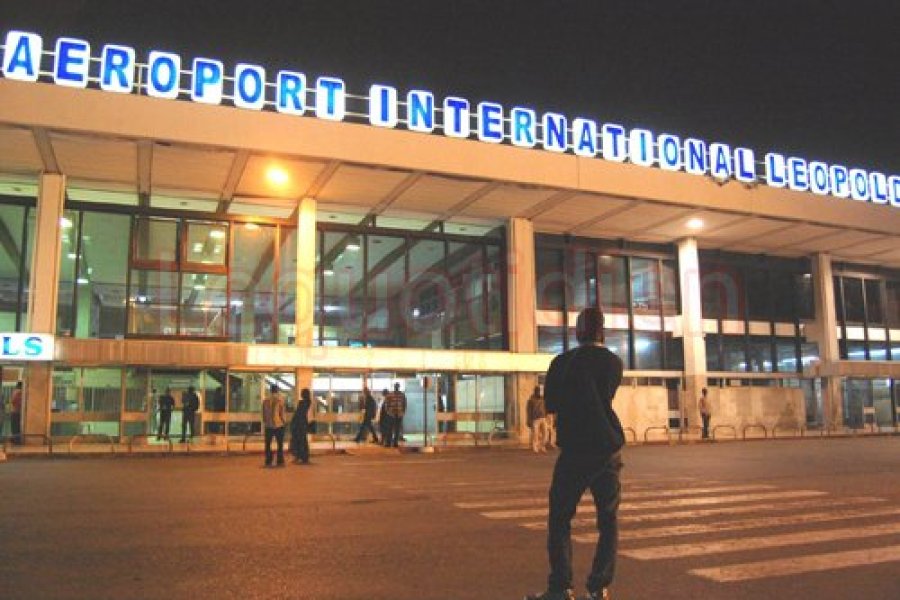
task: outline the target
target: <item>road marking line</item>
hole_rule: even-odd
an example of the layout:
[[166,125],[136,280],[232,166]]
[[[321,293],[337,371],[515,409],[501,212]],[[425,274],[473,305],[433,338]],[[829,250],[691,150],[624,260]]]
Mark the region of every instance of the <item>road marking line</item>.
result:
[[653,560],[677,558],[790,546],[830,542],[835,541],[892,535],[900,533],[900,522],[870,526],[845,528],[821,531],[820,530],[769,536],[727,539],[703,543],[667,545],[636,549],[620,550],[621,555],[640,560]]
[[[697,524],[691,524],[620,531],[619,540],[632,540],[714,533],[722,531],[734,531],[779,526],[829,522],[853,519],[900,515],[900,508],[896,507],[871,509],[847,509],[849,510],[798,514],[778,517],[768,516],[760,518]],[[596,542],[597,534],[574,535],[573,539],[580,542]]]
[[838,552],[796,557],[784,557],[778,559],[731,565],[722,567],[693,569],[689,573],[719,582],[733,582],[793,575],[837,569],[900,561],[900,545],[886,547]]
[[[826,496],[826,492],[811,490],[795,490],[789,491],[693,498],[684,498],[656,501],[634,502],[624,502],[620,504],[620,511],[630,511],[674,507],[700,505],[729,504],[783,498],[797,498]],[[491,511],[480,513],[484,516],[497,519],[532,518],[546,515],[548,510],[545,506],[543,508]],[[489,503],[456,503],[457,508],[471,508],[476,509],[482,507],[488,508],[514,505],[507,501],[498,501]],[[593,500],[581,500],[578,511],[583,507],[593,510]],[[540,503],[546,505],[547,501],[543,499]]]
[[[814,508],[820,508],[824,505],[821,499],[788,502],[766,503],[743,506],[734,506],[656,513],[629,515],[619,515],[618,519],[620,523],[637,523],[698,518],[725,514],[730,515],[763,512],[780,512],[797,509]],[[829,500],[828,505],[831,507],[884,502],[884,499],[863,497],[859,498]],[[572,527],[595,526],[595,519],[577,518],[572,521]],[[546,529],[546,520],[541,522],[523,523],[522,526],[532,529]],[[592,514],[596,511],[593,506],[579,506],[577,514]],[[530,517],[547,517],[547,509],[530,511]],[[489,518],[511,518],[502,516],[489,516],[493,513],[481,513]]]

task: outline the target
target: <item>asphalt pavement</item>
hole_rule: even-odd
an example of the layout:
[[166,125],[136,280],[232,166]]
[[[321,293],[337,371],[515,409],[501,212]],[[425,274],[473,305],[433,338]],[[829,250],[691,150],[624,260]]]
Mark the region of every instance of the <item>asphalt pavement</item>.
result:
[[[555,456],[524,451],[481,449],[432,454],[368,453],[316,457],[313,465],[264,470],[261,456],[181,456],[145,458],[16,459],[0,464],[0,598],[193,598],[428,599],[517,599],[546,585],[546,492]],[[860,438],[630,447],[625,450],[620,555],[612,598],[634,600],[659,598],[900,599],[900,437]],[[583,582],[596,538],[590,502],[586,499],[574,522],[576,577]]]

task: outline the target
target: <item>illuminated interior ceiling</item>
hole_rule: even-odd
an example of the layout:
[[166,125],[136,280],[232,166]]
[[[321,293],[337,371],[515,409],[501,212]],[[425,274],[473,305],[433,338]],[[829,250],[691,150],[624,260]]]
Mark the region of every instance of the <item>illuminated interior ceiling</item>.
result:
[[[423,230],[436,221],[444,221],[448,232],[469,234],[490,229],[511,217],[532,218],[536,231],[669,244],[689,235],[696,237],[701,248],[782,256],[799,256],[827,250],[835,260],[900,267],[900,232],[891,234],[756,216],[749,211],[726,211],[670,205],[642,199],[604,196],[506,182],[471,179],[298,157],[258,155],[244,150],[173,145],[163,141],[120,139],[0,125],[0,195],[35,196],[37,175],[44,170],[64,173],[69,177],[68,196],[72,201],[105,203],[258,218],[290,218],[301,197],[317,198],[319,220],[336,223],[360,223],[366,215],[378,215],[380,226]],[[267,180],[267,172],[274,164],[287,175],[279,187]],[[690,229],[689,223],[703,222],[700,228]]]

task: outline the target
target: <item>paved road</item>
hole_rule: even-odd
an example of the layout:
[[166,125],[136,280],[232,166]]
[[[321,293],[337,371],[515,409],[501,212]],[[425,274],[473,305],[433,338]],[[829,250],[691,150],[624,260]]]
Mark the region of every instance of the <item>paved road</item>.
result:
[[[0,465],[0,593],[3,598],[124,598],[513,599],[544,587],[545,494],[554,456],[506,450],[423,455],[322,456],[314,466],[266,470],[258,457],[218,457],[15,460]],[[614,589],[616,599],[693,598],[900,599],[900,437],[638,447],[626,449],[619,571]],[[583,579],[595,540],[588,502],[575,523],[577,574]]]

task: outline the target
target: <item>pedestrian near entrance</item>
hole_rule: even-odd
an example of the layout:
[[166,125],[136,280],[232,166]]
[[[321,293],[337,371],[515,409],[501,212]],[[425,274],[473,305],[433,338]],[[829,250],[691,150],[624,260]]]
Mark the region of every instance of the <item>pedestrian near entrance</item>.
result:
[[284,466],[284,457],[283,450],[285,422],[285,402],[276,384],[270,386],[269,393],[263,401],[262,406],[262,417],[265,439],[265,467],[272,467],[273,455],[271,445],[274,438],[276,444],[276,464],[280,467]]
[[386,405],[386,411],[390,419],[389,441],[384,445],[392,447],[398,447],[401,436],[403,418],[405,414],[407,406],[407,400],[405,394],[400,389],[400,384],[395,382],[393,391],[388,395],[385,401]]
[[12,393],[10,401],[10,427],[12,440],[14,444],[22,444],[21,436],[22,412],[24,401],[23,388],[23,384],[20,380],[16,385]]
[[535,386],[534,390],[527,403],[527,424],[531,430],[531,444],[533,452],[546,452],[546,446],[548,442],[546,413],[544,399],[541,393],[540,386]]
[[[199,398],[193,386],[189,386],[186,391],[182,396],[182,430],[180,442],[185,443],[187,437],[192,438],[194,434],[195,417],[200,405]],[[186,432],[190,430],[189,434]]]
[[385,447],[389,446],[392,428],[391,417],[387,413],[387,401],[390,394],[389,389],[384,389],[382,392],[382,400],[378,412],[378,419],[382,442]]
[[698,406],[702,421],[702,439],[709,439],[709,427],[711,416],[711,409],[708,397],[708,392],[707,388],[703,388],[698,402]]
[[159,422],[156,438],[157,440],[169,438],[171,418],[175,405],[175,400],[171,394],[171,390],[167,387],[162,395],[158,398]]
[[367,387],[363,387],[363,419],[354,442],[360,443],[366,439],[368,431],[370,432],[374,442],[378,444],[379,440],[374,428],[373,421],[376,415],[376,402],[374,398]]
[[580,346],[555,357],[546,376],[545,399],[547,412],[557,415],[557,443],[561,451],[555,466],[549,495],[548,548],[550,571],[546,593],[527,597],[533,600],[565,600],[573,598],[571,522],[584,491],[590,488],[594,501],[600,534],[587,584],[587,599],[609,598],[607,589],[613,580],[618,539],[617,514],[620,498],[621,449],[624,445],[624,433],[612,406],[613,398],[622,379],[623,367],[621,359],[603,345],[603,313],[597,308],[586,308],[579,314],[576,324],[576,337]]
[[301,397],[291,421],[291,447],[296,463],[309,464],[310,452],[308,439],[309,417],[309,412],[311,405],[311,394],[309,388],[303,388],[300,395]]

